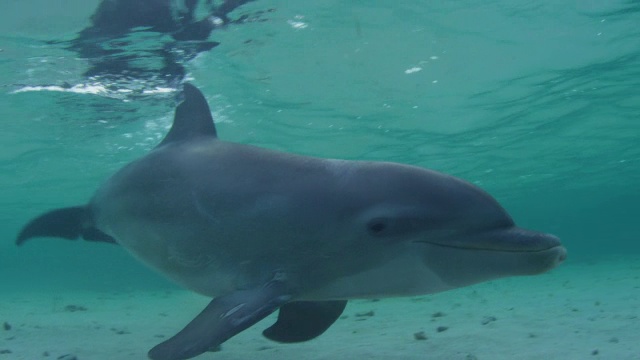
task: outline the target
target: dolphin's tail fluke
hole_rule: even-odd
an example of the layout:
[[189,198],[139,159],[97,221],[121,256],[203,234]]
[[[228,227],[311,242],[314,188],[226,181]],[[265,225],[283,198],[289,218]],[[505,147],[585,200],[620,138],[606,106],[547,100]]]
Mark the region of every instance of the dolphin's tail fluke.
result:
[[76,240],[79,238],[89,241],[116,243],[113,238],[93,226],[88,208],[84,206],[73,207],[58,209],[43,214],[32,220],[22,229],[17,238],[16,243],[19,246],[31,238],[40,237],[56,237],[71,240]]

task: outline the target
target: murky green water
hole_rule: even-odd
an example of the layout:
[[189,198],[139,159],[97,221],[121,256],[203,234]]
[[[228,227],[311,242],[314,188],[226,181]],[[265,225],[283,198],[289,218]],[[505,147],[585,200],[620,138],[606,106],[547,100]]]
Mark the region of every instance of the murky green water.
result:
[[[261,16],[262,21],[234,24],[210,34],[221,45],[185,64],[189,80],[201,88],[210,102],[222,139],[322,157],[395,161],[436,169],[476,183],[494,195],[522,226],[558,234],[569,250],[570,261],[640,252],[638,233],[640,190],[640,10],[639,1],[461,1],[442,4],[414,1],[333,1],[299,2],[258,0],[235,11],[234,16],[272,9]],[[172,286],[114,246],[44,239],[19,249],[12,242],[25,221],[47,209],[85,203],[100,182],[127,162],[146,153],[160,140],[169,126],[176,100],[173,92],[128,97],[125,92],[59,91],[49,86],[80,86],[90,83],[82,76],[88,61],[48,40],[71,40],[86,24],[98,1],[55,1],[5,1],[0,4],[0,143],[0,182],[2,206],[0,213],[0,279],[5,289],[53,288],[150,288]]]

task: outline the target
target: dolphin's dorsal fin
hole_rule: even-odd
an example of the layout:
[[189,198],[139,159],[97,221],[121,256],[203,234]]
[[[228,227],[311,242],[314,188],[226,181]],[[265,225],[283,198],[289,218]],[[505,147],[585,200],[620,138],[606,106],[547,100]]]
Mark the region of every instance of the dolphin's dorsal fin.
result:
[[199,89],[189,83],[184,83],[184,101],[177,106],[172,127],[161,143],[157,146],[162,146],[172,142],[187,141],[197,137],[207,137],[216,138],[217,134],[213,119],[211,115],[210,109],[204,96]]

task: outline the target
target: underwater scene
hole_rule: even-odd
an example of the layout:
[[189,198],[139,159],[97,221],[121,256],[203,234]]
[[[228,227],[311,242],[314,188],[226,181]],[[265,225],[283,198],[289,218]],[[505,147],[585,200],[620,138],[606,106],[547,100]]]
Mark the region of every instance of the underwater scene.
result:
[[2,207],[0,211],[0,360],[338,359],[462,360],[553,359],[640,360],[640,0],[449,1],[119,0],[5,0],[0,3],[0,179]]

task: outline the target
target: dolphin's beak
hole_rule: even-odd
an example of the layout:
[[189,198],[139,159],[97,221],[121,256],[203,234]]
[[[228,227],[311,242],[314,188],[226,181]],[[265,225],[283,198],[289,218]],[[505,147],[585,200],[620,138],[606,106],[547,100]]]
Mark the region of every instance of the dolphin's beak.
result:
[[422,256],[426,266],[438,273],[442,280],[452,286],[456,287],[468,285],[483,281],[508,276],[541,274],[554,268],[566,260],[567,252],[556,236],[511,226],[506,228],[494,229],[488,231],[474,232],[439,238],[433,241],[420,241],[426,246]]
[[[464,233],[449,237],[438,238],[420,241],[440,246],[464,249],[469,249],[508,252],[534,252],[543,251],[562,246],[559,238],[553,235],[524,229],[514,226],[510,227],[502,228],[485,231]],[[563,261],[566,254],[566,250],[563,258],[558,260]]]

